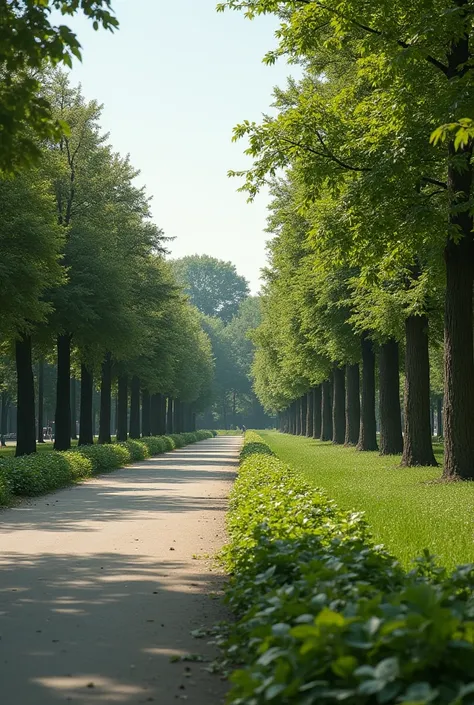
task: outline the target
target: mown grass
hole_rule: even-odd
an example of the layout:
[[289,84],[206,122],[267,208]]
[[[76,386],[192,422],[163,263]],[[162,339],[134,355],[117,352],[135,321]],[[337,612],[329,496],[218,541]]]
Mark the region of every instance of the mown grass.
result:
[[[441,468],[401,468],[399,456],[382,457],[377,453],[362,453],[350,448],[337,447],[329,443],[267,431],[259,431],[261,435],[279,457],[299,471],[315,486],[322,488],[344,509],[353,509],[364,512],[376,541],[382,543],[408,567],[414,557],[420,554],[425,548],[438,557],[439,563],[450,569],[461,563],[474,562],[474,483],[434,483],[441,475]],[[438,461],[442,463],[442,446],[438,444],[435,449]]]

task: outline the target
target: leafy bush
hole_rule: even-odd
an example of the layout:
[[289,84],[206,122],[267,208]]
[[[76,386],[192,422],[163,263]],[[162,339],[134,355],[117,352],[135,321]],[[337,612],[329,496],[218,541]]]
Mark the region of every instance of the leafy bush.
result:
[[66,452],[58,452],[54,451],[16,458],[11,456],[0,459],[0,506],[5,506],[11,503],[12,495],[32,496],[44,493],[65,486],[94,474],[111,471],[133,462],[141,461],[147,458],[212,436],[211,432],[202,431],[194,433],[174,434],[170,436],[149,437],[138,440],[130,439],[124,443],[82,446]]
[[230,701],[236,705],[261,705],[272,702],[281,705],[333,705],[345,701],[351,705],[383,705],[389,703],[456,705],[474,703],[473,665],[474,661],[474,566],[459,567],[450,577],[427,554],[416,560],[414,569],[408,574],[381,546],[374,546],[362,516],[340,510],[325,494],[310,487],[287,466],[262,448],[263,442],[256,434],[248,433],[240,473],[232,493],[228,525],[231,542],[224,555],[233,576],[227,598],[240,620],[232,626],[227,646],[230,657],[244,665],[233,674]]
[[8,474],[6,470],[5,464],[3,460],[0,460],[0,506],[6,506],[11,502],[12,498],[12,489]]
[[133,439],[129,439],[123,443],[117,444],[129,451],[131,462],[135,462],[140,461],[147,459],[150,455],[146,444],[141,440]]
[[142,443],[146,445],[148,452],[150,456],[155,456],[167,451],[167,445],[163,437],[145,437],[141,439]]
[[74,451],[62,453],[56,452],[38,454],[16,458],[12,457],[6,458],[4,462],[5,467],[13,494],[21,496],[32,496],[44,493],[70,484],[79,479],[91,476],[92,472],[92,463],[89,459]]
[[94,445],[81,446],[76,450],[71,452],[75,454],[79,454],[91,461],[93,474],[111,471],[122,467],[131,462],[131,456],[128,449],[119,444],[98,444]]

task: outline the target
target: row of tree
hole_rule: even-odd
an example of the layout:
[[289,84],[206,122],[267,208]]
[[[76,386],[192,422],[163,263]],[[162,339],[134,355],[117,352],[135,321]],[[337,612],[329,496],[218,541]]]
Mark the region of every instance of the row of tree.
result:
[[172,262],[178,281],[183,287],[191,302],[203,315],[203,326],[210,339],[215,363],[212,403],[198,419],[200,426],[204,428],[235,428],[242,425],[255,428],[264,428],[274,422],[265,412],[252,389],[251,369],[254,353],[254,345],[250,337],[261,322],[260,296],[249,296],[249,285],[245,278],[237,273],[235,265],[207,255],[191,255]]
[[168,415],[173,415],[177,428],[191,427],[193,415],[209,404],[213,377],[213,358],[209,339],[202,327],[199,312],[193,308],[177,283],[170,263],[165,260],[165,237],[151,220],[150,203],[145,191],[134,184],[137,173],[128,160],[113,152],[99,126],[101,107],[94,101],[86,101],[79,88],[72,87],[66,75],[58,70],[43,73],[41,91],[55,121],[64,127],[59,139],[44,139],[37,142],[38,154],[33,167],[0,180],[0,252],[0,328],[2,356],[15,360],[17,381],[17,455],[36,451],[34,361],[56,363],[55,448],[67,451],[71,441],[71,377],[80,377],[80,443],[93,442],[92,413],[94,386],[101,388],[99,440],[110,442],[111,394],[113,384],[117,384],[118,406],[118,438],[123,439],[127,433],[127,409],[131,390],[130,435],[139,435],[140,401],[142,397],[144,435],[163,427],[166,398]]
[[[443,350],[444,393],[445,477],[474,478],[474,437],[471,426],[474,415],[473,293],[473,200],[472,138],[465,116],[473,113],[474,66],[472,48],[472,3],[468,0],[431,0],[422,4],[400,0],[371,3],[364,0],[306,0],[230,0],[222,6],[245,10],[249,17],[270,12],[280,17],[279,44],[265,59],[270,63],[283,55],[302,66],[303,78],[275,91],[274,113],[260,124],[245,122],[235,128],[235,138],[248,137],[253,166],[241,174],[251,199],[282,168],[286,177],[273,183],[273,204],[269,230],[276,236],[270,247],[263,323],[259,331],[255,373],[257,390],[267,406],[283,410],[309,390],[322,385],[322,411],[328,410],[329,383],[332,379],[335,440],[356,443],[360,449],[375,449],[376,349],[378,360],[382,452],[402,451],[405,465],[435,464],[431,443],[430,414],[430,347],[434,366]],[[404,358],[405,389],[403,437],[399,409],[399,357]],[[360,426],[359,421],[359,363],[362,367]]]

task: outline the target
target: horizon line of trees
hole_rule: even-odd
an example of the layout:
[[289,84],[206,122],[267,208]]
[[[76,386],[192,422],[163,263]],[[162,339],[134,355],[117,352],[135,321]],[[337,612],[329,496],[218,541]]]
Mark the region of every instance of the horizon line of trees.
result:
[[[474,111],[474,59],[471,3],[467,0],[432,0],[422,6],[402,0],[368,3],[364,0],[320,1],[228,0],[218,7],[244,10],[249,18],[272,12],[280,21],[276,47],[264,57],[268,64],[283,56],[302,67],[302,77],[274,90],[273,114],[256,123],[245,121],[234,129],[234,139],[246,138],[253,165],[246,171],[230,173],[244,178],[242,189],[252,198],[270,181],[273,197],[268,229],[273,234],[264,300],[264,321],[256,335],[257,351],[254,369],[257,392],[267,408],[283,410],[309,390],[322,384],[323,410],[327,403],[329,379],[333,387],[336,442],[344,442],[344,402],[351,413],[351,441],[363,450],[375,450],[375,347],[379,352],[381,450],[403,451],[404,465],[435,465],[430,428],[430,358],[437,363],[441,352],[444,407],[444,478],[474,479],[474,389],[473,288],[474,275],[473,138],[471,121],[464,119]],[[399,359],[404,362],[404,425],[402,434],[399,406]],[[358,402],[356,365],[361,365],[360,429],[356,421]]]

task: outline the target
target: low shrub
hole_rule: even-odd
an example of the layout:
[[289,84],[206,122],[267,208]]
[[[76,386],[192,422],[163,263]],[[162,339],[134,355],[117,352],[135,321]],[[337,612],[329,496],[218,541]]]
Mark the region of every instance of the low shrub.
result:
[[170,436],[149,437],[138,440],[130,439],[123,443],[84,445],[67,452],[49,452],[20,457],[8,456],[0,459],[0,506],[7,506],[11,501],[13,495],[24,496],[34,496],[60,488],[95,474],[112,471],[131,463],[139,461],[212,436],[211,432],[202,431],[194,433],[174,434]]
[[12,489],[11,484],[8,473],[5,466],[4,460],[0,460],[0,506],[6,506],[11,503],[12,497]]
[[382,547],[374,545],[362,515],[341,510],[322,492],[316,491],[267,450],[258,435],[248,432],[239,475],[231,496],[228,526],[231,542],[223,555],[233,576],[228,592],[228,599],[239,620],[231,628],[227,647],[229,656],[243,666],[233,674],[229,702],[239,705],[261,705],[274,702],[279,705],[335,705],[345,700],[349,705],[384,705],[390,703],[456,705],[474,703],[474,565],[460,567],[450,576],[427,554],[416,560],[414,569],[407,574]]
[[148,452],[150,456],[155,456],[167,451],[167,445],[163,437],[155,436],[151,437],[145,437],[141,439],[141,442],[146,445]]
[[4,462],[5,468],[13,494],[20,496],[35,496],[68,485],[78,480],[92,475],[92,463],[89,459],[74,451],[64,453],[54,452],[25,456],[17,458],[11,457],[6,458]]
[[81,446],[76,450],[70,452],[78,454],[90,460],[92,464],[92,470],[93,474],[105,472],[109,472],[124,466],[131,462],[131,456],[129,450],[120,444],[97,444],[93,445]]

